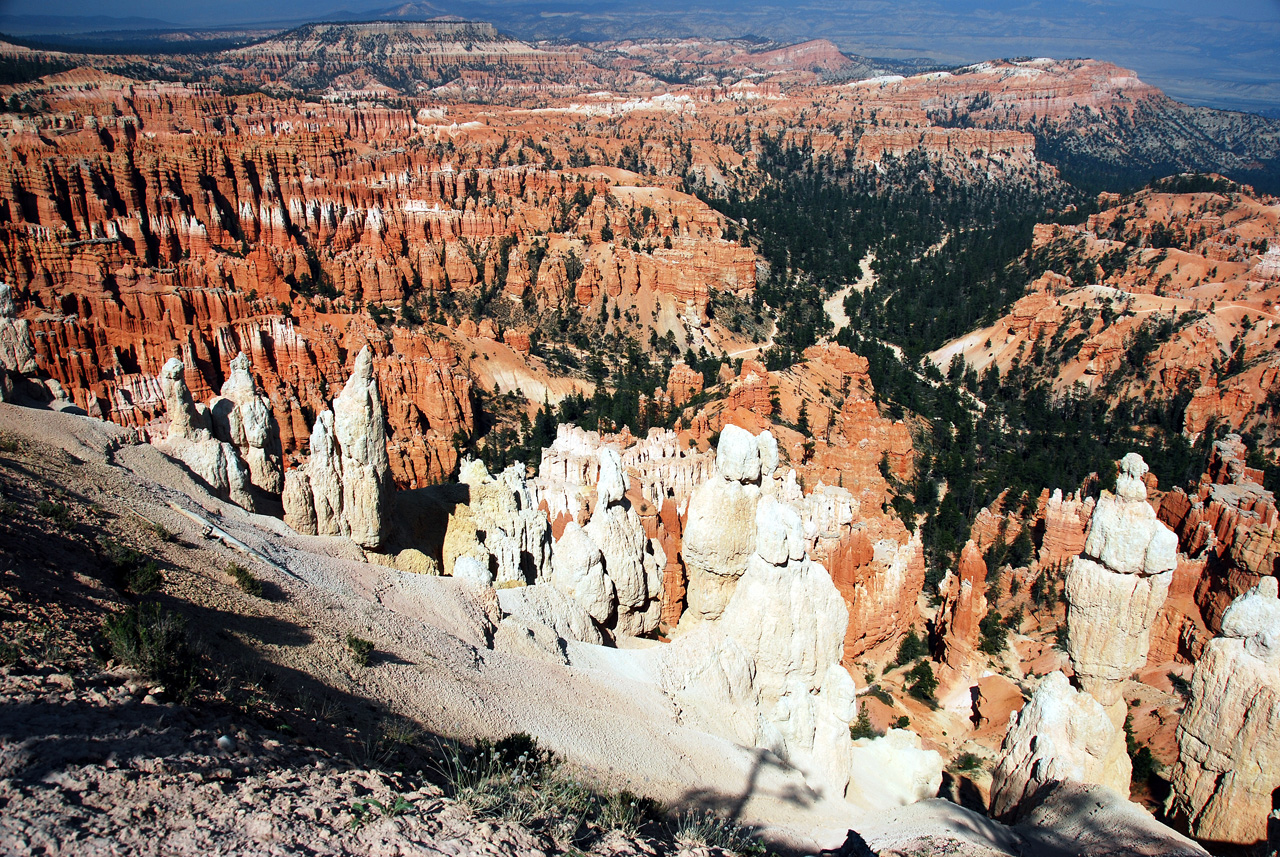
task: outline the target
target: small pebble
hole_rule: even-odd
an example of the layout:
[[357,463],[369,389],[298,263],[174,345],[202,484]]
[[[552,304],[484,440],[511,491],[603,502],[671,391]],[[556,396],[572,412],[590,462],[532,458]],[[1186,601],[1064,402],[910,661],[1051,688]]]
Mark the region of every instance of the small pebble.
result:
[[236,747],[236,743],[235,739],[228,735],[225,734],[218,737],[216,742],[219,749],[225,752],[233,752]]

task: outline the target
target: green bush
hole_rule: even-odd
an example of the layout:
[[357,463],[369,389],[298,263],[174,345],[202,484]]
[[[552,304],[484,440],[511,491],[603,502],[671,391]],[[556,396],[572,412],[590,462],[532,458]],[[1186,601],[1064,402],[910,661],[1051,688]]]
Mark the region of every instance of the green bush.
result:
[[1173,672],[1168,672],[1167,676],[1175,692],[1188,702],[1191,697],[1191,683],[1185,678]]
[[918,699],[933,704],[935,703],[935,694],[938,684],[929,661],[921,661],[906,674],[907,682],[906,688],[909,694]]
[[982,759],[973,753],[965,752],[954,758],[948,766],[948,770],[957,773],[969,773],[981,770],[983,766]]
[[913,627],[900,643],[895,661],[896,665],[900,666],[905,665],[917,659],[928,655],[928,648],[925,642],[917,633]]
[[246,593],[259,598],[263,596],[263,583],[243,566],[233,562],[228,565],[225,570],[228,575],[232,577],[239,588]]
[[137,670],[145,676],[164,685],[167,692],[179,699],[188,699],[194,694],[198,681],[197,657],[191,645],[184,619],[178,614],[165,610],[159,603],[147,602],[107,617],[102,628],[103,643],[110,657]]
[[906,715],[902,715],[895,722],[894,727],[898,729],[908,729],[910,725],[910,718]]
[[47,500],[42,500],[37,503],[37,512],[42,516],[49,519],[63,528],[70,528],[74,523],[70,513],[70,508],[65,504]]
[[877,684],[870,687],[866,690],[867,695],[877,699],[886,705],[893,706],[893,698],[884,688]]
[[163,582],[163,576],[157,563],[143,553],[108,539],[100,545],[106,561],[115,573],[118,584],[121,588],[136,595],[144,595],[159,589]]
[[1003,653],[1007,647],[1008,628],[1003,624],[1001,614],[992,607],[980,622],[981,638],[979,648],[986,654],[995,656]]
[[374,642],[363,639],[353,634],[349,633],[346,639],[346,644],[350,652],[355,663],[361,667],[366,667],[370,664],[371,656],[374,650]]
[[850,725],[850,735],[852,740],[858,740],[866,738],[876,738],[881,736],[881,733],[873,727],[869,719],[869,715],[866,709],[862,708],[859,712],[858,716],[855,722]]

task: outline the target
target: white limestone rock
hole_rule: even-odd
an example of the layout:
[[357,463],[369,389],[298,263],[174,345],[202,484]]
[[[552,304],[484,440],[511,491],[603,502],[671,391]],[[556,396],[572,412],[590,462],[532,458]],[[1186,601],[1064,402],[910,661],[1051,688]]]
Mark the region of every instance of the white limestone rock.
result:
[[690,623],[717,618],[724,610],[756,544],[756,509],[760,496],[759,487],[727,479],[718,472],[696,489],[690,501],[682,548],[688,579],[686,615]]
[[944,760],[938,751],[923,749],[919,735],[907,730],[890,729],[880,738],[859,740],[853,743],[851,766],[853,772],[846,796],[849,801],[869,808],[886,810],[935,797],[942,783]]
[[1270,576],[1236,599],[1224,615],[1222,635],[1209,642],[1193,673],[1190,701],[1179,722],[1177,734],[1179,757],[1171,773],[1175,813],[1186,819],[1193,836],[1205,840],[1249,846],[1266,839],[1273,796],[1280,787],[1280,653],[1276,647],[1280,632],[1280,607],[1276,578]]
[[450,516],[443,547],[444,572],[450,575],[454,557],[462,555],[482,555],[491,557],[496,569],[496,581],[502,583],[535,583],[548,575],[551,550],[551,532],[549,522],[537,507],[536,492],[525,477],[524,466],[518,463],[495,475],[490,475],[482,462],[468,458],[460,466],[459,482],[468,486],[468,504],[457,506]]
[[604,643],[603,637],[590,615],[582,605],[553,585],[547,584],[502,589],[498,590],[498,596],[503,612],[524,622],[541,624],[553,630],[555,634],[564,639],[599,645]]
[[269,494],[279,495],[283,488],[283,464],[279,434],[268,398],[258,392],[250,370],[250,361],[242,351],[230,364],[231,374],[223,385],[220,395],[209,402],[209,409],[215,433],[219,439],[235,446],[248,467],[252,484]]
[[1018,712],[1012,714],[992,783],[991,815],[1006,820],[1017,818],[1020,808],[1030,805],[1040,792],[1056,781],[1100,784],[1127,795],[1131,776],[1131,765],[1125,749],[1124,738],[1100,703],[1087,693],[1075,690],[1062,672],[1054,672],[1044,678],[1028,703]]
[[580,604],[593,619],[605,625],[615,612],[616,594],[613,581],[605,574],[603,553],[581,526],[571,522],[553,546],[551,561],[551,583]]
[[171,358],[162,369],[160,381],[170,422],[167,438],[160,446],[167,452],[181,461],[217,495],[251,511],[255,509],[249,473],[233,445],[220,441],[213,436],[207,410],[196,406],[185,382],[185,367],[181,359]]
[[31,375],[36,373],[37,367],[29,322],[25,319],[18,319],[9,284],[0,282],[0,368],[21,375]]
[[[759,483],[761,476],[761,461],[760,448],[755,435],[731,423],[722,429],[717,445],[716,462],[717,471],[726,479],[744,483]],[[774,463],[776,467],[776,443],[774,449]]]
[[491,587],[494,581],[494,576],[487,562],[480,558],[468,555],[456,558],[453,568],[453,577],[477,587]]
[[1104,491],[1094,509],[1083,555],[1074,559],[1065,581],[1068,606],[1068,652],[1080,684],[1122,721],[1124,713],[1119,710],[1124,681],[1147,661],[1150,629],[1166,598],[1177,559],[1177,536],[1156,518],[1156,512],[1146,500],[1144,477],[1148,469],[1139,455],[1129,454],[1121,460],[1115,495]]
[[[347,536],[363,547],[373,549],[381,545],[387,535],[387,509],[391,488],[389,461],[386,450],[385,417],[372,370],[372,354],[366,345],[357,356],[352,374],[332,407],[318,414],[310,439],[310,456],[300,476],[287,475],[283,503],[286,523],[298,532]],[[310,492],[310,503],[304,495]]]
[[358,354],[351,376],[333,405],[334,431],[341,458],[343,530],[356,543],[368,548],[377,548],[385,538],[387,506],[391,487],[383,409],[373,375],[371,351],[367,345]]

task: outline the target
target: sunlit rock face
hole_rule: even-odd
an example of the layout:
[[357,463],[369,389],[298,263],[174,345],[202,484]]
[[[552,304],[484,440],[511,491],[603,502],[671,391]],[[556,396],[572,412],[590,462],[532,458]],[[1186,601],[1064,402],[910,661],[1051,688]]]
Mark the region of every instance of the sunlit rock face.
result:
[[1193,835],[1202,840],[1250,845],[1265,841],[1276,788],[1280,788],[1280,603],[1276,578],[1270,577],[1235,600],[1223,617],[1221,635],[1210,641],[1192,676],[1191,699],[1178,725],[1179,756],[1171,775],[1175,810],[1187,820]]
[[1120,703],[1123,683],[1146,661],[1152,624],[1167,595],[1177,560],[1177,536],[1157,520],[1155,511],[1146,501],[1146,489],[1143,479],[1148,469],[1139,455],[1129,454],[1121,461],[1115,494],[1103,493],[1094,510],[1082,557],[1074,559],[1066,581],[1069,632],[1068,649],[1079,684],[1108,709]]
[[371,351],[366,347],[357,357],[352,374],[331,409],[319,413],[310,439],[311,455],[305,467],[292,469],[286,475],[283,498],[285,521],[297,531],[309,534],[347,536],[365,548],[380,547],[388,534],[387,507],[391,484],[384,425],[385,415],[373,375]]

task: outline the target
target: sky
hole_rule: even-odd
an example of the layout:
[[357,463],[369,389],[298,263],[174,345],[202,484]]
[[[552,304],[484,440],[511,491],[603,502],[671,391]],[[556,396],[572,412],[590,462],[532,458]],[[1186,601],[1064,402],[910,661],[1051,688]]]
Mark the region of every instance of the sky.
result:
[[[1093,57],[1131,68],[1144,80],[1189,103],[1280,114],[1280,0],[1234,0],[1212,3],[1201,0],[643,0],[428,0],[433,7],[468,18],[493,21],[500,29],[521,37],[631,37],[649,35],[763,36],[785,42],[825,36],[849,53],[894,58],[928,57],[955,65],[1012,56]],[[18,15],[148,17],[183,25],[217,26],[260,22],[318,20],[342,11],[364,14],[398,5],[400,0],[110,0],[0,0],[0,31],[6,17]]]

